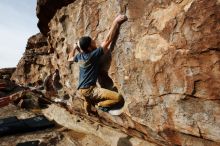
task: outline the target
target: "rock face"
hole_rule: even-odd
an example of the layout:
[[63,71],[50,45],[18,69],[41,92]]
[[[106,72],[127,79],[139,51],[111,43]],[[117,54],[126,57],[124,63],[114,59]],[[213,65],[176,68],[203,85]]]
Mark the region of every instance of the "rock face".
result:
[[0,108],[4,106],[7,106],[10,102],[10,98],[12,99],[15,93],[16,93],[22,90],[22,88],[18,86],[18,85],[11,81],[10,80],[10,79],[12,75],[16,69],[17,68],[4,68],[0,69]]
[[0,70],[0,79],[9,80],[10,80],[10,79],[12,75],[16,69],[17,68],[3,68],[1,69]]
[[[115,45],[112,45],[112,55],[109,54],[103,57],[103,65],[99,80],[101,86],[108,88],[117,87],[118,91],[126,98],[125,111],[125,118],[119,117],[122,122],[121,127],[129,129],[129,127],[145,134],[151,132],[150,137],[146,138],[160,145],[220,145],[220,20],[220,0],[165,0],[161,1],[139,0],[111,0],[107,1],[101,0],[75,0],[70,1],[48,0],[38,0],[38,11],[39,25],[40,29],[45,36],[39,34],[30,38],[25,53],[11,79],[21,84],[26,84],[31,83],[35,85],[42,84],[47,76],[51,75],[57,71],[60,77],[58,82],[63,86],[58,93],[60,97],[67,95],[71,96],[75,94],[78,78],[78,65],[67,61],[68,51],[67,44],[72,44],[83,35],[90,35],[99,42],[103,40],[109,29],[114,18],[119,12],[128,15],[128,21],[122,24],[118,38]],[[73,103],[76,109],[80,109],[77,98],[73,98]],[[125,122],[126,117],[133,123],[138,123],[135,126]],[[146,127],[149,131],[144,133],[144,129],[137,126],[138,124]],[[49,10],[48,14],[45,10]]]
[[4,68],[0,69],[0,101],[2,96],[3,97],[7,95],[8,95],[9,91],[10,92],[16,88],[16,85],[12,82],[10,80],[11,76],[15,70],[17,68]]
[[51,63],[51,59],[53,55],[53,50],[48,45],[47,41],[47,37],[44,36],[40,33],[29,38],[26,48],[26,50],[23,56],[20,60],[17,66],[17,68],[13,75],[12,74],[12,79],[18,83],[19,84],[25,84],[34,85],[36,86],[42,84],[44,80],[48,76],[53,72],[55,71],[52,66]]
[[58,9],[63,8],[61,7],[66,6],[72,2],[76,1],[74,0],[55,0],[57,1],[49,0],[38,0],[37,3],[37,7],[36,9],[38,18],[41,18],[38,23],[38,26],[41,32],[46,36],[49,31],[49,29],[48,24],[52,18],[55,14],[57,10]]

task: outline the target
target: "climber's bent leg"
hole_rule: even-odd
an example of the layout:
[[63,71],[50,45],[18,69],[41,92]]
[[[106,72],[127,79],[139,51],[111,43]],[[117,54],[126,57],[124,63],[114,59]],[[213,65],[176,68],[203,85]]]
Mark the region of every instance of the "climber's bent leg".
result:
[[121,96],[119,93],[106,89],[97,87],[95,87],[94,90],[93,94],[93,98],[97,101],[99,101],[98,104],[98,106],[103,107],[110,107],[118,104],[122,102],[123,100],[122,94]]

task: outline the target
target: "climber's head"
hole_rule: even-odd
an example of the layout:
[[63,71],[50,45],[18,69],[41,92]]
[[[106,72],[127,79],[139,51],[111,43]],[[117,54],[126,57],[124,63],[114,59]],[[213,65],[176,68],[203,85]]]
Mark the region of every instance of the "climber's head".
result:
[[92,38],[88,36],[85,36],[80,38],[78,43],[80,48],[83,52],[88,53],[92,51],[97,48],[96,43]]

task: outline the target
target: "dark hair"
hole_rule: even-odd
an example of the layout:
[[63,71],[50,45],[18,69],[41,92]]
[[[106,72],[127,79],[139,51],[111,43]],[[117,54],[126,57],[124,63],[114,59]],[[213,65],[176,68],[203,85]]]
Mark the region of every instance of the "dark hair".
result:
[[92,39],[88,36],[83,36],[85,37],[81,37],[79,40],[79,42],[80,48],[84,51],[82,52],[89,53],[88,47],[89,48],[90,47]]

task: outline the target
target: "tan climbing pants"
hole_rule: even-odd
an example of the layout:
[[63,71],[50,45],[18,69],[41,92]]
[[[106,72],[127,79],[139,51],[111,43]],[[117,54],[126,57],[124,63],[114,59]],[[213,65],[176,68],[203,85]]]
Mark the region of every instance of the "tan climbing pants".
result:
[[89,88],[83,89],[79,89],[79,93],[88,101],[86,102],[92,102],[90,101],[97,103],[98,106],[103,107],[110,107],[115,105],[121,102],[122,100],[123,102],[123,98],[119,93],[106,89],[94,86],[90,86]]

